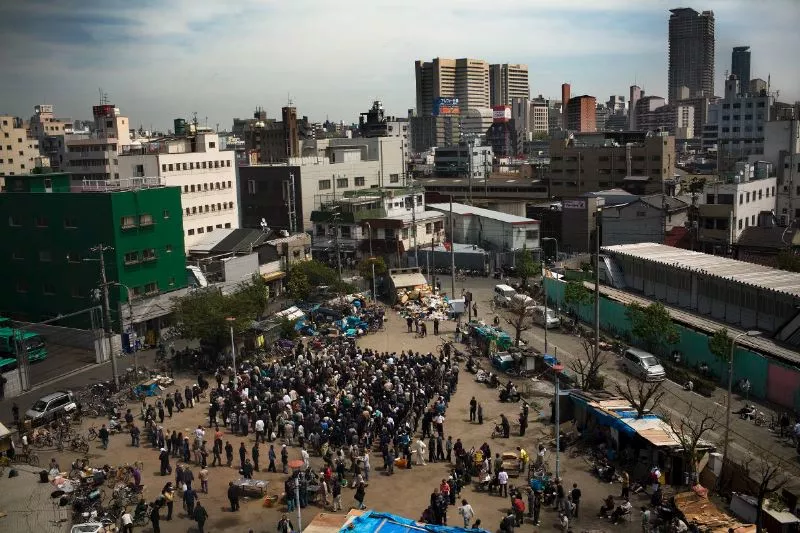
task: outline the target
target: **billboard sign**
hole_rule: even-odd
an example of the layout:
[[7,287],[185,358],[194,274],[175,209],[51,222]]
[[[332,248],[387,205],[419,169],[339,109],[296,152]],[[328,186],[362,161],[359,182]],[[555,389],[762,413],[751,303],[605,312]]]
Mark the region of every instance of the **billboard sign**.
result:
[[502,123],[509,122],[512,117],[512,112],[510,106],[501,105],[501,106],[493,106],[493,123]]
[[586,202],[583,200],[565,200],[561,203],[564,209],[586,209]]
[[112,118],[115,116],[115,112],[114,105],[97,105],[93,107],[93,117],[99,117]]
[[458,98],[451,98],[442,97],[434,99],[433,110],[433,116],[448,115],[458,115],[460,114]]

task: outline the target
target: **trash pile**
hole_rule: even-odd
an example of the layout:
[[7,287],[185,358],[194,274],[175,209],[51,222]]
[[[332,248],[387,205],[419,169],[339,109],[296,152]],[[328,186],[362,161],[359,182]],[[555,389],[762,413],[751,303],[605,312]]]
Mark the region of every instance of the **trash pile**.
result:
[[302,311],[298,310],[299,316],[295,317],[295,329],[304,336],[337,336],[341,335],[352,338],[382,329],[385,318],[383,307],[372,304],[368,304],[366,298],[361,294],[350,294],[330,300],[322,304],[317,304],[309,306]]
[[[446,297],[434,293],[430,290],[422,290],[406,291],[398,291],[398,303],[396,307],[402,320],[409,318],[427,321],[432,321],[436,319],[440,321],[448,320],[451,316],[450,300]],[[402,298],[399,294],[403,293]]]

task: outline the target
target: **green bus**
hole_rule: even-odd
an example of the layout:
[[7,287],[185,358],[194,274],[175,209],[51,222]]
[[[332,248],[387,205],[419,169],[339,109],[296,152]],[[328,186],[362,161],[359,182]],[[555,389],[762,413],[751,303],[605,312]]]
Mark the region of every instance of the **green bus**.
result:
[[28,361],[33,362],[44,360],[47,356],[47,351],[44,339],[39,334],[13,328],[10,320],[0,316],[0,372],[4,372],[16,368],[19,359],[18,346],[24,346],[27,353]]

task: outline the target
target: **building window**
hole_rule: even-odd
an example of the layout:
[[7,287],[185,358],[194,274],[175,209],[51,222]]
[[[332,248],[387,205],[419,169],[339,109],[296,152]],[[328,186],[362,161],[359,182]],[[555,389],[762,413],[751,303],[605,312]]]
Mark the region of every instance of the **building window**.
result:
[[153,261],[156,259],[156,255],[155,250],[154,248],[149,248],[142,251],[142,257],[143,261]]
[[12,259],[15,260],[23,260],[25,259],[24,254],[23,252],[19,251],[13,251],[12,254]]
[[188,185],[184,185],[183,190],[184,193],[188,193],[189,191],[189,187]]
[[195,191],[195,185],[193,184],[191,185],[190,186],[190,192],[194,193]]
[[325,179],[323,180],[319,180],[318,186],[319,190],[326,190],[331,189],[331,180],[329,179]]
[[409,235],[409,229],[407,228],[403,228],[402,231],[402,239],[408,239]]
[[14,215],[9,215],[8,222],[10,227],[20,227],[21,225],[19,218]]
[[46,217],[42,216],[38,216],[36,217],[35,218],[35,223],[36,227],[47,227],[48,225],[48,220]]
[[171,253],[173,249],[172,245],[170,244],[166,244],[165,249],[165,250],[167,253]]
[[22,280],[17,280],[16,285],[16,291],[20,293],[27,293],[28,291],[28,285],[26,281]]
[[173,164],[168,164],[168,171],[173,171]]
[[738,229],[741,230],[743,229],[743,221],[744,220],[740,219],[738,221]]
[[197,214],[197,206],[193,206],[192,209],[192,214]]
[[48,250],[40,250],[39,253],[39,261],[42,262],[48,262],[52,261],[51,252]]
[[365,184],[365,177],[355,177],[354,180],[354,186],[364,186]]
[[[256,180],[252,179],[248,180],[248,193],[252,195],[256,194],[257,190],[256,185]],[[217,188],[219,188],[219,183],[217,183]]]
[[138,251],[132,251],[134,252],[129,252],[125,254],[124,255],[124,264],[126,265],[130,265],[138,263],[139,259],[139,256]]
[[195,230],[194,229],[191,229],[187,230],[187,235],[190,236],[194,235],[195,234]]
[[230,229],[231,227],[231,223],[225,223],[225,226],[224,226],[226,229]]
[[206,231],[210,233],[211,232],[213,232],[213,226],[207,226],[206,229]]
[[72,298],[82,298],[83,296],[80,287],[76,287],[74,286],[70,288],[70,294]]
[[431,234],[432,232],[432,223],[426,223],[425,226],[425,233],[427,234]]
[[139,216],[139,222],[140,226],[149,226],[153,224],[153,218],[151,214],[143,214]]
[[351,227],[349,226],[341,226],[341,237],[344,238],[351,238],[352,233],[351,232]]
[[208,190],[208,183],[204,183],[203,186],[203,190],[206,191]]
[[42,290],[43,294],[48,295],[54,295],[56,290],[54,283],[46,282],[42,284]]
[[234,202],[229,202],[229,206],[227,206],[231,209],[235,208],[234,207]]
[[185,213],[187,216],[191,214],[190,208],[188,207],[186,208],[185,209]]
[[338,178],[337,177],[336,182],[337,187],[341,188],[345,188],[349,186],[349,182],[348,178]]
[[219,161],[215,161],[213,162],[214,164],[214,168],[219,168]]
[[204,160],[202,163],[202,168],[205,169],[206,169],[206,164],[207,164]]
[[399,174],[390,174],[390,183],[399,183]]
[[153,282],[149,282],[151,283],[147,283],[144,287],[144,290],[145,294],[153,294],[158,293],[158,288],[157,283]]
[[165,210],[167,209],[163,210],[162,215],[164,219],[169,219],[170,215],[170,214],[169,210]]
[[222,205],[221,203],[217,203],[217,211],[222,210]]
[[200,227],[196,229],[198,234],[203,234],[205,231],[206,230],[202,227]]
[[740,193],[739,198],[739,205],[742,205],[744,200],[744,194]]
[[123,216],[120,223],[122,228],[124,229],[131,228],[135,227],[135,218],[132,216]]
[[230,188],[232,187],[232,182],[230,181],[227,182],[227,187]]
[[230,160],[226,160],[226,167],[230,167],[231,166],[231,162]]
[[68,252],[66,258],[68,263],[79,263],[81,262],[81,258],[79,253],[77,252]]

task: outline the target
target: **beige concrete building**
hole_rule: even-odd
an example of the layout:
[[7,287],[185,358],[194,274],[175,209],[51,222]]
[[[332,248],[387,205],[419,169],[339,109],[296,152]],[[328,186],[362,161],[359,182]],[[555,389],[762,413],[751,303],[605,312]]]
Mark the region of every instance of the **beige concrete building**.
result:
[[45,137],[69,134],[73,133],[74,122],[69,118],[57,118],[54,114],[54,106],[47,104],[41,104],[34,107],[34,114],[30,120],[30,133],[32,137],[42,141]]
[[622,188],[633,194],[642,195],[660,193],[668,180],[672,180],[675,172],[675,137],[665,135],[643,136],[639,139],[626,139],[620,143],[608,134],[598,133],[585,135],[574,135],[574,138],[553,140],[550,144],[551,167],[549,177],[550,195],[554,197],[574,197],[584,193],[616,188]]
[[429,62],[415,61],[416,93],[416,103],[417,115],[422,117],[438,114],[439,110],[434,108],[434,102],[440,98],[457,98],[459,108],[462,112],[469,108],[485,108],[490,106],[489,71],[489,64],[484,60],[464,58],[454,59],[436,58]]
[[65,153],[64,170],[71,173],[74,180],[79,181],[85,179],[97,180],[120,179],[118,156],[123,147],[132,144],[130,135],[128,118],[120,115],[120,109],[111,104],[93,106],[93,112],[95,124],[95,132],[91,135],[65,135]]
[[491,106],[512,105],[512,100],[516,98],[526,99],[530,99],[530,91],[528,70],[528,66],[523,64],[494,64],[490,66],[489,74],[490,78],[490,100]]
[[38,166],[49,166],[49,160],[39,155],[39,141],[29,135],[28,126],[22,118],[6,115],[0,115],[0,181],[5,176],[11,176],[29,173]]

